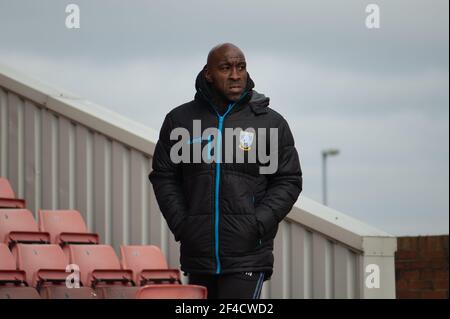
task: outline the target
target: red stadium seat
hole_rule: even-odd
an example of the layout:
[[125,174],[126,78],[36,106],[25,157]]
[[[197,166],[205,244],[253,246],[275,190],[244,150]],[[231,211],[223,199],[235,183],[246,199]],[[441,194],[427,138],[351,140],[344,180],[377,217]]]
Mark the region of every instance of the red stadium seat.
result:
[[141,286],[153,283],[159,284],[164,283],[176,283],[181,284],[180,273],[178,269],[169,269],[165,258],[159,247],[153,245],[141,246],[126,246],[122,245],[121,248],[122,265],[123,269],[129,269],[133,271],[135,283]]
[[41,299],[35,288],[27,287],[25,271],[16,270],[16,261],[14,257],[11,253],[6,245],[0,242],[0,299]]
[[49,243],[50,235],[45,232],[40,232],[31,212],[26,209],[0,209],[0,242],[8,244],[10,248],[19,243],[24,243],[33,244],[37,243],[42,244]]
[[99,244],[99,238],[98,234],[92,233],[88,233],[86,225],[80,213],[75,210],[39,210],[39,227],[41,231],[50,233],[50,237],[51,243],[63,246],[71,244]]
[[[8,248],[4,243],[0,243],[0,270],[5,271],[16,270],[16,262],[13,256]],[[19,271],[21,274],[24,273]]]
[[207,299],[207,291],[206,287],[194,285],[178,285],[162,284],[160,285],[150,285],[142,287],[139,289],[136,295],[136,299]]
[[84,286],[89,286],[96,290],[101,297],[109,299],[115,298],[134,299],[138,288],[134,287],[133,274],[132,270],[127,270],[121,269],[119,260],[112,247],[107,245],[69,245],[69,250],[70,262],[79,266],[80,270],[80,277],[81,281]]
[[35,287],[39,292],[42,297],[54,299],[97,299],[98,297],[93,290],[87,287],[73,288],[66,287],[66,278],[71,274],[65,270],[68,264],[67,259],[60,246],[56,245],[31,245],[17,244],[17,262],[18,268],[26,272],[26,280],[29,285]]
[[29,287],[6,287],[0,286],[0,299],[41,299],[41,298],[36,289]]
[[8,180],[5,178],[0,177],[0,208],[24,208],[26,207],[25,202],[25,200],[16,198],[13,190]]

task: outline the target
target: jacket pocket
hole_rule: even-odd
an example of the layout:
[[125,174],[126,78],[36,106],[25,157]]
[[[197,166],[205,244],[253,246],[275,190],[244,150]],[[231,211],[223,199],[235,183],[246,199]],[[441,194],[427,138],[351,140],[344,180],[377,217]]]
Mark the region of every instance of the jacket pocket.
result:
[[180,236],[181,240],[181,248],[180,246],[181,253],[190,256],[211,256],[213,253],[212,246],[213,248],[213,240],[211,231],[213,226],[212,223],[212,219],[211,215],[195,215],[193,216],[187,216],[185,220],[185,224],[181,230]]
[[252,178],[242,173],[231,171],[227,171],[222,175],[220,190],[220,198],[221,212],[222,214],[239,215],[254,215],[254,197],[255,185]]
[[219,237],[220,241],[220,250],[222,255],[229,256],[239,256],[254,252],[258,248],[259,238],[256,217],[252,214],[239,215],[235,214],[236,215],[225,215],[221,216],[221,225]]

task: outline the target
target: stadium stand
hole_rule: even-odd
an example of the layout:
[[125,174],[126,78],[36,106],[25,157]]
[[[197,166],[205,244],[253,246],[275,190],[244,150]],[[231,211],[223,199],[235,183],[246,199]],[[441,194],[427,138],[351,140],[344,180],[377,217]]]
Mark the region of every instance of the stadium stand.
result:
[[40,209],[38,214],[39,216],[39,229],[44,232],[48,232],[50,235],[50,240],[52,244],[57,244],[63,247],[64,246],[72,244],[99,244],[100,242],[99,235],[95,233],[89,233],[84,220],[79,211],[73,210],[44,210]]
[[133,272],[130,270],[122,269],[119,260],[112,247],[108,245],[69,245],[69,251],[70,263],[78,265],[80,270],[80,279],[82,284],[87,287],[92,287],[102,298],[109,299],[134,299],[138,288],[133,281]]
[[[25,201],[16,198],[9,182],[5,177],[0,180],[0,299],[101,299],[206,299],[207,292],[205,287],[182,284],[179,269],[170,269],[164,255],[159,247],[152,245],[120,245],[121,261],[111,246],[100,244],[100,236],[95,233],[89,233],[85,221],[78,210],[52,210],[42,209],[38,210],[39,224],[35,221],[32,212],[25,208]],[[79,268],[80,288],[71,288],[66,284],[71,271],[66,269],[69,264]]]
[[38,292],[33,288],[28,286],[26,280],[26,275],[24,271],[18,270],[16,268],[16,261],[14,257],[6,245],[0,242],[0,299],[40,299]]
[[129,246],[121,245],[121,261],[123,269],[129,269],[133,271],[135,284],[142,286],[149,284],[157,284],[168,283],[181,284],[180,273],[178,269],[169,269],[165,258],[159,247],[152,245],[134,246]]
[[46,245],[35,245],[17,244],[17,266],[26,273],[26,281],[29,286],[35,287],[42,297],[48,299],[98,299],[97,295],[93,290],[88,287],[71,288],[67,287],[66,282],[69,272],[65,271],[68,264],[67,258],[60,247],[52,244]]
[[0,209],[0,241],[8,245],[11,250],[17,243],[40,244],[45,244],[50,242],[50,235],[45,232],[40,232],[31,212],[26,209]]
[[136,299],[207,299],[207,290],[204,286],[190,285],[178,285],[162,284],[160,285],[148,285],[140,288],[136,295]]

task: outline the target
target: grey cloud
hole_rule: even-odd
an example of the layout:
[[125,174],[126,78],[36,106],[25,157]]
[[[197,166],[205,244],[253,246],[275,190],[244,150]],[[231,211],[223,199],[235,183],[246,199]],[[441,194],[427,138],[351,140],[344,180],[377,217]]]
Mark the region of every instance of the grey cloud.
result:
[[[396,72],[407,72],[412,69],[448,67],[448,41],[441,41],[448,38],[448,1],[434,1],[431,6],[428,1],[376,1],[381,9],[381,30],[368,30],[365,26],[365,6],[372,2],[355,0],[339,1],[236,1],[149,1],[133,2],[132,6],[125,2],[116,0],[107,2],[87,0],[71,1],[11,1],[1,0],[0,5],[0,34],[6,50],[19,50],[43,56],[58,56],[62,54],[69,56],[83,57],[104,56],[98,63],[115,63],[126,56],[133,59],[151,58],[160,54],[181,58],[187,52],[205,54],[209,48],[218,42],[227,41],[236,42],[247,50],[256,50],[270,56],[277,56],[277,51],[301,54],[304,61],[329,66],[342,65],[346,67],[385,73]],[[65,5],[74,2],[81,7],[82,25],[80,30],[68,30],[64,27]]]

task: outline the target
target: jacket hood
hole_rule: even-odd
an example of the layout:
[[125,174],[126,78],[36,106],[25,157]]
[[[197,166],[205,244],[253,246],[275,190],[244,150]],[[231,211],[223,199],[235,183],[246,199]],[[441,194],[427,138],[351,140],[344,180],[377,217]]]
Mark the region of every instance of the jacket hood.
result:
[[268,109],[266,108],[268,107],[270,102],[270,98],[265,96],[265,95],[254,90],[252,90],[252,95],[250,101],[249,99],[249,104],[255,114],[260,114],[267,113]]
[[[245,95],[241,101],[235,106],[235,111],[244,105],[245,105],[247,101],[255,114],[259,114],[267,112],[267,107],[269,104],[270,99],[263,94],[259,93],[253,89],[255,85],[249,74],[248,74],[246,87],[243,93]],[[196,90],[195,99],[200,99],[205,101],[212,106],[213,96],[213,92],[210,84],[206,80],[204,73],[206,65],[198,74],[196,78],[195,85]]]

